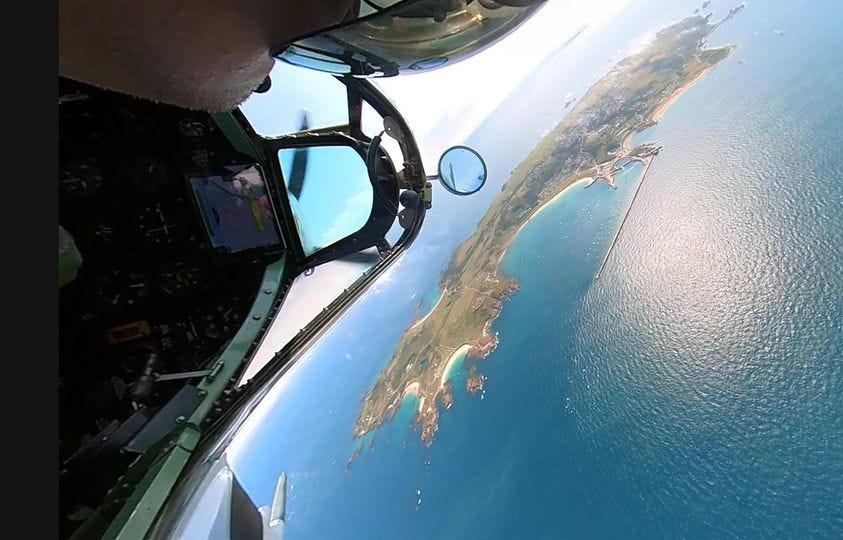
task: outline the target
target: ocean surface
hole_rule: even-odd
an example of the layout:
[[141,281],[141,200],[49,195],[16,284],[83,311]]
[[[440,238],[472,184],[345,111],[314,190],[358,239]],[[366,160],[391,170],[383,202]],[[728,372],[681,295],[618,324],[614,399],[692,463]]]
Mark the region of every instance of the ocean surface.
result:
[[[621,13],[611,28],[592,29],[556,57],[468,142],[483,150],[494,174],[477,198],[457,199],[439,193],[423,233],[400,263],[287,375],[230,450],[229,461],[256,504],[269,504],[278,474],[288,474],[286,538],[843,538],[843,52],[843,2],[820,2],[754,2],[710,37],[711,45],[734,43],[738,49],[673,105],[657,125],[635,137],[639,141],[660,139],[664,148],[653,163],[600,280],[594,277],[644,169],[632,162],[618,175],[617,191],[604,184],[569,191],[522,230],[504,260],[504,269],[522,283],[494,325],[501,344],[485,361],[465,361],[453,374],[455,406],[442,414],[434,444],[426,448],[410,422],[418,400],[408,396],[394,420],[366,438],[364,451],[349,468],[355,419],[362,398],[388,360],[403,331],[436,303],[438,278],[454,249],[469,235],[513,167],[565,111],[546,116],[568,90],[579,96],[602,71],[596,67],[565,91],[551,93],[537,80],[572,80],[560,67],[586,64],[590,53],[606,70],[609,54],[691,12],[696,3],[652,2]],[[470,396],[461,389],[472,362],[488,378],[482,396]],[[717,17],[734,5],[717,1],[712,6]],[[546,111],[537,106],[536,92],[548,92]],[[525,130],[522,138],[501,130],[507,125]],[[523,103],[541,111],[530,116]]]

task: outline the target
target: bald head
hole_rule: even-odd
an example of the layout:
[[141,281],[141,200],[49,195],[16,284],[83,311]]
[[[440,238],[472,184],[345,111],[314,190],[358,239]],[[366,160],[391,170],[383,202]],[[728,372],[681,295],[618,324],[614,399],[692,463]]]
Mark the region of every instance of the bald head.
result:
[[60,75],[97,86],[157,101],[194,109],[218,111],[234,108],[247,98],[269,74],[274,62],[269,54],[271,47],[301,35],[341,21],[350,16],[353,0],[318,0],[307,2],[286,0],[59,0]]

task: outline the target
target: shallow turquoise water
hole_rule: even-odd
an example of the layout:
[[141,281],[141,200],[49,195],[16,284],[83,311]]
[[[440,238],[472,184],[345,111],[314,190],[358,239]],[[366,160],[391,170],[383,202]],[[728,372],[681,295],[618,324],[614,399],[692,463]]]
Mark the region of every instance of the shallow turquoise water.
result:
[[[453,409],[443,412],[434,445],[424,448],[410,422],[418,401],[408,397],[393,421],[367,439],[361,456],[347,472],[345,463],[355,447],[353,428],[359,403],[407,326],[436,302],[436,278],[460,239],[468,235],[482,210],[461,221],[434,220],[397,271],[349,315],[300,366],[261,431],[233,463],[257,504],[266,504],[281,470],[289,474],[288,535],[307,538],[808,537],[843,538],[843,87],[842,4],[830,1],[810,4],[754,3],[712,36],[711,43],[736,43],[739,49],[682,98],[640,140],[661,139],[664,149],[654,162],[602,277],[593,278],[640,178],[641,165],[632,163],[620,173],[617,191],[602,184],[571,191],[524,229],[504,260],[504,270],[517,276],[522,285],[493,326],[500,334],[500,347],[477,366],[487,378],[483,400],[457,391]],[[455,375],[456,389],[464,383],[469,361]],[[503,179],[497,178],[484,196],[491,200]]]

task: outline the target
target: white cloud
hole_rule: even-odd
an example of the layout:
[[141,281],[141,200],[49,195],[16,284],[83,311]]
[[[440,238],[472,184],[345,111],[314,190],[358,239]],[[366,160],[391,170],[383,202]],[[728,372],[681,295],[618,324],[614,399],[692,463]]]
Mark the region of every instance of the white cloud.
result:
[[344,207],[333,222],[331,227],[321,234],[317,245],[326,246],[359,230],[366,222],[371,212],[373,197],[371,190],[362,190],[347,200]]

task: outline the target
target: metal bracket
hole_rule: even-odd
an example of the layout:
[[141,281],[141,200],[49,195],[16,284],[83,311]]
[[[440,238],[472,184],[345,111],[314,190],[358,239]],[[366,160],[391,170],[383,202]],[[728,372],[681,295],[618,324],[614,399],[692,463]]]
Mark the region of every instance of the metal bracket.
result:
[[178,428],[196,409],[203,399],[204,395],[196,386],[186,385],[145,425],[125,447],[126,451],[134,453],[143,453]]
[[432,206],[432,185],[430,181],[426,181],[423,189],[422,198],[426,209],[430,209]]
[[187,379],[199,377],[203,377],[208,375],[213,371],[210,369],[203,370],[200,370],[168,374],[155,374],[154,379],[156,382],[163,381],[169,381]]
[[424,181],[421,168],[415,162],[405,162],[404,167],[403,174],[399,175],[399,179],[403,180],[401,188],[414,189],[419,186],[419,180]]

